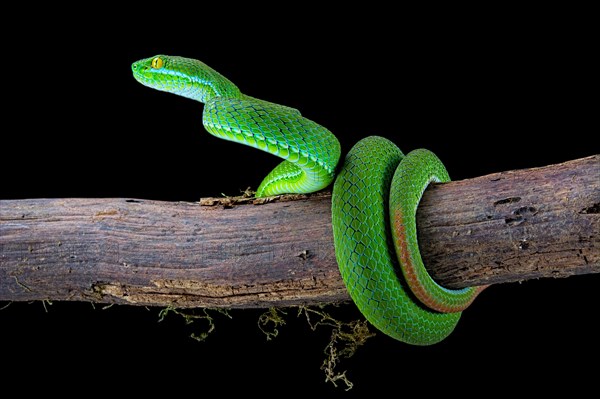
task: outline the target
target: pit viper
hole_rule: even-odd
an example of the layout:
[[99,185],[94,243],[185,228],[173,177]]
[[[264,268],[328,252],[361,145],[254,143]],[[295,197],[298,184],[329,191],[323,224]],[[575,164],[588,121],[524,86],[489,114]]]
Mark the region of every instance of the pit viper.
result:
[[243,93],[235,84],[201,61],[178,56],[159,55],[134,62],[132,68],[135,79],[142,84],[158,90],[172,93],[204,103],[202,124],[209,133],[219,138],[247,145],[283,158],[282,162],[267,175],[257,189],[256,197],[264,197],[290,193],[311,193],[325,188],[334,182],[332,197],[332,223],[336,257],[343,280],[352,299],[366,319],[379,330],[396,339],[413,345],[431,345],[444,339],[453,331],[464,309],[471,303],[482,288],[475,287],[453,290],[442,287],[430,277],[420,256],[416,226],[416,209],[425,190],[431,182],[448,182],[449,177],[444,165],[432,152],[422,149],[414,150],[405,156],[395,144],[383,137],[371,136],[360,141],[348,152],[340,168],[341,147],[337,138],[326,128],[302,116],[297,109],[254,98]]

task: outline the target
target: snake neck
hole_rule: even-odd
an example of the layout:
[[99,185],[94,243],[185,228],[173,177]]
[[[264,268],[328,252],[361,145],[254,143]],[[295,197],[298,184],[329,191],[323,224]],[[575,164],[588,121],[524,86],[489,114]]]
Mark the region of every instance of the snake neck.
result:
[[135,79],[144,85],[158,90],[172,93],[204,103],[216,97],[239,98],[243,96],[235,84],[207,65],[198,60],[175,56],[159,55],[137,61],[132,64],[132,69]]

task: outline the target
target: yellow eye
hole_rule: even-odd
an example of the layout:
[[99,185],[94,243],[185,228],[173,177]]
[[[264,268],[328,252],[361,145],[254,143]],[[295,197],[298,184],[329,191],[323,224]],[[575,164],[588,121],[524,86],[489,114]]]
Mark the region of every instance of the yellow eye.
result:
[[156,57],[152,59],[151,63],[151,67],[155,69],[159,69],[163,67],[164,62],[163,61],[160,57]]

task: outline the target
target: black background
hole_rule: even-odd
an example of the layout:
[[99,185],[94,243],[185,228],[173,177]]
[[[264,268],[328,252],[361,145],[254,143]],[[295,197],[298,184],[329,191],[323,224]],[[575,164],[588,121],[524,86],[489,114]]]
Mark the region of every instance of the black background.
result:
[[[221,10],[172,4],[152,7],[139,2],[135,14],[118,9],[43,9],[16,11],[5,16],[18,22],[3,33],[4,119],[0,141],[1,199],[56,197],[120,197],[192,202],[206,196],[235,195],[248,186],[255,187],[279,160],[261,152],[214,138],[203,130],[200,103],[140,86],[131,76],[132,61],[162,53],[201,59],[236,83],[247,94],[300,109],[305,116],[325,126],[339,137],[344,153],[362,137],[377,134],[395,141],[405,152],[424,146],[439,154],[454,180],[510,169],[541,166],[598,153],[596,109],[592,112],[594,58],[597,52],[586,10],[400,10],[349,7],[328,12],[320,9],[266,10],[225,5]],[[105,310],[87,303],[11,304],[0,312],[1,335],[4,390],[14,382],[22,391],[41,387],[45,393],[74,391],[74,382],[84,383],[87,391],[186,394],[256,393],[267,396],[294,394],[349,395],[325,382],[320,367],[331,330],[313,331],[291,310],[277,340],[268,343],[256,325],[261,310],[232,311],[233,320],[216,315],[216,331],[202,344],[188,338],[199,326],[187,326],[175,315],[158,324],[158,309],[115,306]],[[598,345],[596,324],[598,275],[528,282],[491,287],[466,311],[456,331],[443,343],[430,347],[412,347],[378,334],[341,366],[355,384],[354,395],[385,392],[401,395],[411,383],[431,392],[482,392],[475,383],[492,392],[589,389],[597,372]],[[350,303],[330,312],[344,320],[361,317]],[[17,384],[17,377],[27,375],[29,385]]]

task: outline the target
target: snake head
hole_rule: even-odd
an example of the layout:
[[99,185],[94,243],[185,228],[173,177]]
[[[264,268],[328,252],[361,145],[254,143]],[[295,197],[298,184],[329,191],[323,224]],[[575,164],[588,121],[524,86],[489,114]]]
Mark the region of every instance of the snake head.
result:
[[173,57],[162,55],[158,55],[153,57],[148,58],[137,61],[132,64],[132,70],[134,78],[143,85],[162,91],[172,92],[177,94],[185,88],[186,84],[190,85],[190,77],[183,74],[174,74],[178,71],[174,66]]
[[143,85],[162,91],[173,93],[205,103],[213,97],[222,96],[232,96],[236,97],[241,95],[238,88],[232,83],[209,66],[197,60],[176,56],[158,55],[133,62],[132,69],[134,78]]

